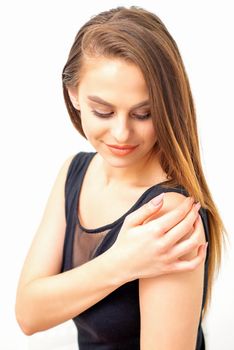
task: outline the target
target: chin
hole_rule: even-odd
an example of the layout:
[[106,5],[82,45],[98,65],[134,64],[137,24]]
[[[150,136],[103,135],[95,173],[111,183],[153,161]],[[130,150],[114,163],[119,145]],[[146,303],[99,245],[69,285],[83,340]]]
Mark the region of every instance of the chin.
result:
[[116,159],[118,160],[112,159],[104,159],[106,163],[107,162],[110,166],[117,168],[126,168],[134,164],[136,163],[133,160],[132,162],[122,159]]
[[125,168],[135,166],[143,161],[144,157],[144,155],[140,155],[138,154],[137,156],[132,154],[125,156],[119,156],[106,154],[102,153],[103,154],[100,154],[104,161],[112,167],[117,168]]
[[101,147],[93,144],[93,146],[95,149],[99,154],[103,160],[111,166],[119,168],[124,168],[130,166],[135,165],[140,162],[145,161],[149,156],[150,150],[146,150],[142,149],[140,145],[134,149],[130,153],[126,153],[113,151],[107,146],[103,143],[102,142]]

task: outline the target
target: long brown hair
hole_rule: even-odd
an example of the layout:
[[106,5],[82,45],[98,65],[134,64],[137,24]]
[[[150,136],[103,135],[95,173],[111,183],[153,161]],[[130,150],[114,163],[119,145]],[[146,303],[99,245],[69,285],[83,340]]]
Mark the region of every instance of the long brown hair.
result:
[[196,120],[196,113],[188,79],[183,62],[176,43],[161,20],[153,13],[135,6],[129,8],[119,7],[103,12],[92,18],[79,30],[69,54],[68,59],[62,74],[64,98],[72,123],[82,136],[86,137],[82,129],[79,111],[74,108],[68,94],[68,87],[77,87],[81,78],[82,69],[86,57],[103,56],[109,58],[120,58],[136,64],[142,71],[148,88],[151,111],[154,127],[158,138],[157,147],[160,152],[161,165],[170,180],[166,186],[182,185],[207,211],[210,237],[209,246],[208,285],[207,296],[202,317],[205,315],[211,300],[211,292],[216,270],[220,269],[221,264],[222,246],[225,237],[226,231],[210,192],[202,169]]

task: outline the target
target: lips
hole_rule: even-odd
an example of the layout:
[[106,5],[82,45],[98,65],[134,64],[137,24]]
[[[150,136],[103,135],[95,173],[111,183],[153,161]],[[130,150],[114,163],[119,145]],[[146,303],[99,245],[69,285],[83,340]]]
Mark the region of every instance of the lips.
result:
[[127,145],[123,145],[121,146],[117,145],[113,145],[107,144],[108,146],[116,149],[123,150],[128,150],[136,148],[138,146]]
[[134,146],[130,145],[110,145],[106,144],[106,145],[109,149],[111,153],[115,156],[119,157],[123,157],[128,155],[134,151],[138,146],[139,145]]

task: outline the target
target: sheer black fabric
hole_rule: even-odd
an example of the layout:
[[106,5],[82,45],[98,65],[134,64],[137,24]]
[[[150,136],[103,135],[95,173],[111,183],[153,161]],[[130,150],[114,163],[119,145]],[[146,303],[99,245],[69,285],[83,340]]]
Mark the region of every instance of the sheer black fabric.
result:
[[[66,230],[64,246],[62,271],[66,271],[75,267],[81,265],[103,253],[115,242],[124,220],[127,215],[141,206],[157,195],[163,192],[176,192],[187,195],[186,191],[180,186],[174,188],[166,189],[162,187],[162,183],[154,185],[145,191],[136,202],[124,215],[114,222],[104,226],[94,229],[87,229],[81,225],[78,216],[79,195],[85,173],[90,163],[96,152],[80,152],[74,156],[68,171],[65,186],[65,208],[67,225]],[[138,284],[139,280],[135,280],[121,286],[106,297],[73,319],[78,331],[78,338],[79,350],[140,350],[140,313]],[[205,345],[204,336],[200,317],[200,321],[198,329],[196,350],[205,350]],[[204,306],[207,290],[208,263],[209,255],[209,250],[208,250],[205,264],[203,297],[201,313]],[[201,208],[199,211],[204,225],[206,239],[209,243],[208,221],[205,209]]]

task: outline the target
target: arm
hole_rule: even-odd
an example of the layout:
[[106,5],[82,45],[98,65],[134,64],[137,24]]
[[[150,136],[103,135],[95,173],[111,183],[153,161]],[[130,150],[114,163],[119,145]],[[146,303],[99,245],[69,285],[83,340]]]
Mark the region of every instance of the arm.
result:
[[59,273],[61,268],[62,260],[64,238],[66,225],[64,195],[64,186],[68,168],[73,157],[71,157],[65,161],[58,175],[50,195],[40,224],[24,264],[19,281],[16,299],[16,304],[15,308],[17,321],[26,335],[30,335],[38,331],[44,330],[70,319],[96,303],[121,285],[127,282],[121,268],[116,268],[118,259],[117,255],[108,251],[98,257],[79,267],[63,273]]
[[[141,318],[141,350],[194,350],[196,344],[197,332],[201,309],[203,292],[204,262],[194,270],[172,274],[168,274],[146,279],[139,279],[139,286],[140,308]],[[164,198],[164,205],[161,211],[166,212],[179,205],[183,199],[183,195],[171,192],[166,194]],[[201,220],[198,223],[202,234],[200,236],[200,244],[204,244],[206,240],[203,226]],[[185,260],[189,260],[197,255],[197,249],[181,257]]]
[[[64,164],[58,175],[48,200],[42,220],[25,261],[19,282],[16,299],[16,318],[23,331],[28,335],[53,327],[78,315],[104,298],[113,291],[125,283],[137,278],[160,275],[165,273],[165,265],[161,260],[161,253],[157,248],[162,236],[160,226],[166,226],[168,231],[179,222],[193,222],[194,215],[191,200],[185,200],[178,209],[164,215],[159,226],[151,221],[142,226],[142,223],[161,209],[162,203],[157,206],[147,203],[126,217],[117,239],[113,246],[104,253],[87,263],[64,273],[60,273],[61,269],[64,239],[66,227],[64,193],[64,187],[67,172],[71,159],[69,158]],[[187,233],[182,227],[179,234],[173,234],[167,243],[169,246]],[[196,266],[201,263],[204,256],[198,255],[190,266]],[[146,236],[142,234],[148,226],[149,231]],[[190,220],[183,220],[190,216]],[[187,251],[182,248],[182,252]]]

